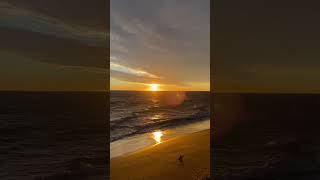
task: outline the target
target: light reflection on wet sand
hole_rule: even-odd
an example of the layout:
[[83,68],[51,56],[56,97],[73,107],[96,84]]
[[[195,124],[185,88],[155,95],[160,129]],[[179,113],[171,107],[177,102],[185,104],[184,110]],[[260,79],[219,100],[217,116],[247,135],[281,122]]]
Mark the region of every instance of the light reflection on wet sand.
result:
[[[173,128],[163,131],[161,131],[161,135],[158,130],[154,132],[136,135],[128,138],[112,142],[110,145],[110,158],[111,158],[123,155],[151,146],[158,144],[159,144],[160,141],[162,143],[167,140],[178,136],[192,133],[208,129],[210,129],[210,120],[206,120],[194,123]],[[156,135],[153,134],[156,132]]]

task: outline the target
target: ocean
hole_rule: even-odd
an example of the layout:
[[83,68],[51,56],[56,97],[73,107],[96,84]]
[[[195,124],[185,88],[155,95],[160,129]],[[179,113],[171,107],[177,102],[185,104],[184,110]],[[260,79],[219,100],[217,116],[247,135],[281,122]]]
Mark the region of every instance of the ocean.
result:
[[[112,144],[116,145],[116,149],[127,149],[126,153],[151,144],[138,145],[134,142],[134,148],[130,149],[133,140],[143,142],[147,139],[141,137],[155,130],[160,130],[164,132],[164,139],[201,130],[210,127],[210,102],[209,93],[205,92],[117,92],[112,91],[110,95],[110,114],[107,94],[103,92],[0,92],[0,179],[9,180],[40,180],[73,179],[84,180],[107,179],[109,166],[108,162],[109,156],[109,138]],[[108,137],[110,127],[110,136]],[[110,122],[108,121],[110,115]]]
[[131,91],[112,91],[110,95],[110,125],[111,157],[113,157],[131,152],[156,143],[150,137],[152,132],[158,131],[163,133],[163,140],[171,138],[176,136],[194,132],[210,128],[210,92],[165,92],[161,91],[157,92]]
[[212,176],[216,180],[313,180],[320,179],[320,115],[319,111],[320,103],[320,95],[310,94],[213,94],[214,105],[211,150],[213,171]]
[[84,93],[72,92],[0,92],[0,179],[7,180],[50,179],[54,180],[69,179],[85,180],[88,179],[106,179],[107,175],[109,153],[108,155],[108,112],[107,97],[105,93],[101,92]]

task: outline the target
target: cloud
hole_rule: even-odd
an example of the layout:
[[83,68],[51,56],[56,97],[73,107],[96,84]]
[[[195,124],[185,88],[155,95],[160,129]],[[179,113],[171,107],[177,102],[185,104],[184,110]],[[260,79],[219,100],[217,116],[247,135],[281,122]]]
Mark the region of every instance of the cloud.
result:
[[108,69],[104,68],[89,67],[77,66],[69,66],[57,64],[45,63],[43,64],[47,64],[58,69],[64,70],[68,70],[80,72],[88,72],[92,74],[101,74],[108,75],[106,74],[110,71]]
[[155,82],[158,83],[157,79],[152,78],[143,76],[137,76],[122,72],[113,70],[111,70],[110,73],[111,77],[115,79],[121,80],[122,81],[138,83],[151,83]]
[[105,90],[108,85],[107,80],[109,72],[109,66],[107,58],[109,57],[109,33],[108,29],[109,25],[109,18],[108,5],[107,1],[101,0],[70,0],[66,1],[60,0],[48,0],[44,1],[34,0],[23,1],[19,0],[2,0],[0,4],[0,70],[3,83],[1,85],[0,89],[33,90]]
[[108,55],[105,47],[101,47],[91,46],[68,39],[62,39],[33,32],[27,32],[25,31],[0,28],[0,48],[2,51],[6,51],[18,54],[32,59],[36,61],[43,62],[72,66],[96,67],[99,68],[107,68],[107,59]]
[[[70,9],[65,9],[58,3],[55,4],[54,1],[47,1],[51,6],[44,6],[45,4],[31,0],[34,3],[28,4],[22,2],[13,0],[9,2],[11,3],[0,1],[0,46],[1,50],[13,53],[33,59],[35,61],[54,64],[59,64],[64,66],[68,66],[90,68],[107,68],[107,61],[109,45],[108,40],[109,39],[107,30],[102,28],[102,24],[106,24],[101,13],[95,13],[88,15],[89,19],[78,14],[84,8],[72,8],[78,16],[67,15]],[[100,3],[95,2],[90,6],[92,11],[97,8]],[[78,19],[82,19],[91,25],[79,24]],[[89,23],[91,21],[96,23],[97,27]],[[60,14],[65,14],[67,18],[61,17]],[[105,13],[104,17],[108,17]]]
[[[126,33],[131,37],[133,41],[138,41],[143,47],[148,48],[155,51],[164,52],[168,51],[168,49],[164,46],[163,45],[165,41],[165,37],[162,36],[159,32],[155,31],[156,27],[154,25],[142,22],[141,20],[137,18],[129,19],[126,18],[116,12],[112,14],[112,17],[114,21],[121,30]],[[120,36],[115,33],[115,32],[111,30],[111,37],[114,36]],[[116,43],[121,41],[112,38]]]
[[163,84],[186,85],[190,82],[209,82],[210,78],[210,17],[209,0],[196,1],[192,0],[186,0],[182,3],[178,0],[163,0],[159,1],[153,0],[115,0],[111,2],[110,37],[110,52],[114,63],[126,66],[138,70],[142,69],[149,73],[162,78],[154,78],[146,76],[137,76],[136,71],[132,71],[127,69],[120,71],[113,70],[111,74],[112,78],[120,79],[124,81],[148,83],[155,81]]
[[0,70],[1,74],[0,79],[1,83],[0,88],[2,90],[36,90],[38,91],[47,90],[51,91],[56,90],[65,90],[80,91],[84,90],[87,91],[104,90],[108,89],[107,86],[107,78],[106,74],[108,73],[107,69],[86,67],[78,66],[80,67],[70,66],[66,66],[62,65],[43,62],[39,62],[29,58],[13,53],[2,51],[0,51],[1,62]]
[[92,28],[87,27],[74,24],[69,24],[59,19],[45,15],[45,14],[27,9],[21,8],[6,2],[0,2],[0,27],[5,28],[11,28],[40,33],[47,35],[63,38],[71,39],[75,40],[95,46],[105,46],[107,39],[107,35],[106,31],[99,31]]
[[128,67],[127,67],[123,65],[111,62],[110,61],[110,66],[111,70],[119,72],[128,74],[139,77],[144,77],[156,79],[157,79],[161,78],[159,77],[158,76],[142,70],[135,69]]
[[13,5],[17,7],[40,13],[50,17],[53,17],[62,21],[69,24],[77,25],[94,29],[101,31],[107,32],[108,30],[110,17],[109,16],[110,10],[109,6],[111,2],[104,0],[66,0],[68,1],[62,0],[44,0],[46,1],[32,0],[25,1],[17,0],[2,0],[2,2],[8,2]]
[[[110,75],[111,77],[122,81],[140,83],[150,84],[151,83],[157,83],[161,84],[172,85],[189,86],[188,83],[177,80],[178,79],[170,78],[153,74],[144,70],[142,70],[138,68],[134,68],[130,67],[120,64],[112,62],[110,64],[110,70],[111,68]],[[111,57],[111,59],[115,59],[117,58]]]
[[[211,1],[204,0],[198,3],[193,1],[187,0],[182,4],[177,1],[147,1],[143,0],[132,2],[132,6],[125,5],[127,1],[120,0],[116,2],[115,1],[111,3],[111,44],[114,43],[112,36],[118,37],[119,35],[128,40],[124,43],[128,46],[142,47],[142,48],[161,53],[165,53],[178,51],[184,51],[189,48],[193,48],[193,53],[195,49],[208,48],[209,41],[208,37],[210,29],[209,26],[209,2]],[[204,43],[200,41],[207,41],[208,45]]]

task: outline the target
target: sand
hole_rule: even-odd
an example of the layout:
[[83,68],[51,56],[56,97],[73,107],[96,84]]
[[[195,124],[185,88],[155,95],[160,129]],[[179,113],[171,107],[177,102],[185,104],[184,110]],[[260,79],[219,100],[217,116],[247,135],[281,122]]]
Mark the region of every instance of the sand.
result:
[[[210,175],[210,130],[203,130],[205,131],[198,132],[183,136],[177,137],[145,149],[123,156],[118,157],[111,159],[111,180],[134,180],[138,179],[149,180],[149,179],[156,180],[168,180],[172,179],[177,180],[199,179],[211,176]],[[179,162],[178,157],[183,154],[184,154],[183,163]]]

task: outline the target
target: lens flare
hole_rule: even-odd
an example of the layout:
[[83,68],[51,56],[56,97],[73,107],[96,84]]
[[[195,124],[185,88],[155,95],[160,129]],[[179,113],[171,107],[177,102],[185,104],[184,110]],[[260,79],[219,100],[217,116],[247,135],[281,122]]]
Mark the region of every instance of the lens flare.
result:
[[178,106],[184,103],[184,102],[187,98],[187,96],[185,92],[170,92],[169,94],[169,92],[164,95],[164,102],[168,105],[174,107]]

